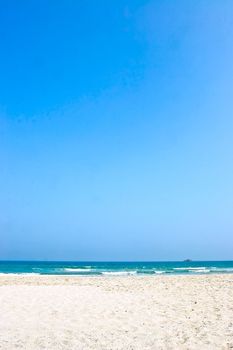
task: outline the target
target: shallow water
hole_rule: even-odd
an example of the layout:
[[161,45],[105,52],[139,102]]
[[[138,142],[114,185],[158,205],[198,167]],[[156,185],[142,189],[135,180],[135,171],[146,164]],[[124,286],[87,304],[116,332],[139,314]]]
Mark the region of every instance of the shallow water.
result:
[[225,273],[233,273],[233,261],[203,261],[181,262],[64,262],[20,261],[0,261],[0,274],[31,274],[54,275],[107,275],[111,276],[128,275],[159,275],[163,274],[167,275],[174,274],[202,274]]

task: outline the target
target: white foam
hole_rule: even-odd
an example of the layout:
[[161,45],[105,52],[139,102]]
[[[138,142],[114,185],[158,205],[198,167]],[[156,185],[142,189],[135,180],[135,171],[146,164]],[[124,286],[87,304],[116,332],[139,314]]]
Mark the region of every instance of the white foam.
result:
[[173,268],[173,270],[204,270],[207,268],[205,267],[180,267],[176,268]]
[[162,274],[166,272],[167,271],[154,271],[155,274]]
[[136,275],[137,273],[137,271],[118,271],[116,272],[102,272],[103,275],[108,275],[121,276],[132,275]]
[[64,271],[71,272],[89,272],[93,270],[90,268],[64,268]]
[[205,270],[203,269],[195,270],[197,269],[193,270],[189,270],[190,272],[197,273],[208,273],[212,270],[206,269]]

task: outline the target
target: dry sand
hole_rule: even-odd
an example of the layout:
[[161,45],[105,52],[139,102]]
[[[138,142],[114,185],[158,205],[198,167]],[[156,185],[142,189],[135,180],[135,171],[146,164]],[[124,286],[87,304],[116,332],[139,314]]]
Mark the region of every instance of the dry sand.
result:
[[9,350],[17,349],[34,350],[42,349],[63,350],[95,349],[99,350],[124,349],[196,349],[201,350],[229,349],[233,348],[233,275],[215,275],[207,276],[198,276],[100,277],[32,276],[0,276],[0,349]]

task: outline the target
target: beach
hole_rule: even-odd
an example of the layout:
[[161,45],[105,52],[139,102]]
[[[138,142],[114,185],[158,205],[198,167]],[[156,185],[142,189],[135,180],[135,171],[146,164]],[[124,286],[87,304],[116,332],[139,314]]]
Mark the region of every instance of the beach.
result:
[[132,349],[202,349],[233,349],[233,274],[165,276],[103,276],[97,277],[21,275],[11,275],[1,274],[0,279],[0,349],[7,350],[19,349],[32,350],[47,349],[78,350],[95,349],[99,350]]

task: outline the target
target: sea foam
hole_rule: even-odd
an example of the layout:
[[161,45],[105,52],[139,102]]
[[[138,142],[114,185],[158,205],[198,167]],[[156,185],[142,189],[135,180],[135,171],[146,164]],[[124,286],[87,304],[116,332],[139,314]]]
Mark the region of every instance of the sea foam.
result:
[[207,268],[205,267],[176,267],[178,268],[173,268],[173,270],[204,270]]
[[93,270],[90,268],[64,268],[64,271],[69,272],[90,272]]
[[120,276],[135,275],[137,274],[137,271],[119,271],[115,272],[111,271],[107,272],[108,271],[104,271],[103,273],[102,271],[102,275],[107,275]]
[[161,274],[166,273],[166,271],[154,271],[155,274]]

